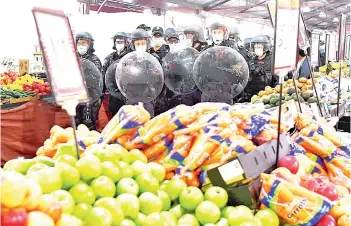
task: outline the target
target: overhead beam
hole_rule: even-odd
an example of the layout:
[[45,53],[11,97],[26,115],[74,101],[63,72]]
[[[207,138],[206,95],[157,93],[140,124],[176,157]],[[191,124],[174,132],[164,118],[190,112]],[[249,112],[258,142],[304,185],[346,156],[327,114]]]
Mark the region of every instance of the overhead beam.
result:
[[232,0],[223,0],[214,5],[209,7],[205,7],[204,9],[205,11],[209,11],[215,8],[228,2]]
[[245,9],[239,12],[240,13],[242,13],[250,9],[254,8],[258,6],[260,6],[266,3],[266,1],[263,1],[261,2],[251,6],[251,8]]

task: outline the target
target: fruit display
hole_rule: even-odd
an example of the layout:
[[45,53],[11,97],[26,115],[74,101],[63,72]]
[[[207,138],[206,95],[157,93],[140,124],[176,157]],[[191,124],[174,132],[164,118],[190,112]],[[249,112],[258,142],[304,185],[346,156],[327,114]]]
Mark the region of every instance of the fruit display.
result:
[[[277,134],[277,119],[266,112],[249,111],[240,112],[235,108],[225,104],[202,103],[191,107],[181,105],[152,119],[141,104],[134,106],[123,106],[101,133],[90,131],[83,125],[78,125],[77,132],[80,157],[78,157],[75,147],[72,128],[53,127],[50,132],[50,137],[38,150],[37,157],[30,159],[19,158],[8,161],[1,171],[1,187],[2,205],[6,208],[1,211],[2,219],[9,219],[7,225],[13,225],[14,220],[22,221],[21,225],[82,225],[107,226],[111,225],[162,226],[168,225],[237,226],[320,225],[346,226],[351,223],[351,170],[350,149],[336,133],[334,129],[318,122],[309,114],[298,114],[294,120],[297,132],[291,136],[290,154],[279,159],[277,168],[261,174],[262,185],[259,197],[249,197],[260,202],[260,208],[253,210],[245,206],[229,206],[233,193],[226,191],[227,187],[210,186],[204,191],[199,188],[206,182],[206,170],[216,167],[220,167],[232,158],[241,155],[248,155],[259,146],[274,139]],[[17,175],[10,178],[25,178],[33,186],[40,187],[40,197],[37,192],[28,194],[28,189],[20,183],[12,183],[10,187],[6,182],[6,174]],[[285,133],[285,128],[283,124],[280,132]],[[235,170],[225,172],[236,174]]]
[[36,93],[37,94],[46,95],[51,93],[51,91],[50,84],[41,79],[35,77],[28,74],[26,74],[22,76],[13,72],[4,72],[4,73],[0,75],[1,86],[8,88],[6,89],[25,91],[32,91]]

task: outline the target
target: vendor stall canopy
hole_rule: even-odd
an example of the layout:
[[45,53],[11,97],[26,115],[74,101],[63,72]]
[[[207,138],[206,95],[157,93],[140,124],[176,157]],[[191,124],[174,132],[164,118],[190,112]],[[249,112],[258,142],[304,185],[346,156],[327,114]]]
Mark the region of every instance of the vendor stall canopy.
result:
[[[259,0],[79,0],[77,1],[85,5],[84,9],[85,13],[89,13],[90,10],[109,13],[126,12],[138,12],[142,13],[146,10],[157,15],[163,15],[168,10],[205,16],[209,13],[218,15],[252,22],[256,23],[269,25],[271,23],[267,7],[267,3],[273,1]],[[339,18],[342,13],[347,15],[347,25],[350,26],[350,15],[351,5],[350,0],[302,0],[301,10],[308,29],[319,29],[328,30],[335,29],[338,25]]]

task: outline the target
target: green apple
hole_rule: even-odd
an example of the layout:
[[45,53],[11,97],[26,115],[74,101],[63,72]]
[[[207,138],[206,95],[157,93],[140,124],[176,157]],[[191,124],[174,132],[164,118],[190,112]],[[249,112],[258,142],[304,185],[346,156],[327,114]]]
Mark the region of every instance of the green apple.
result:
[[229,226],[229,223],[227,219],[225,218],[220,218],[220,219],[217,223],[216,225],[219,226]]
[[109,177],[114,183],[118,182],[121,179],[122,173],[118,166],[116,166],[113,162],[109,161],[106,161],[101,163],[102,173],[102,175]]
[[80,180],[80,174],[78,170],[74,167],[66,163],[58,163],[56,167],[60,170],[60,174],[62,179],[62,189],[64,189],[66,190],[70,188],[74,185],[78,183]]
[[52,158],[45,156],[37,156],[33,158],[34,162],[37,163],[41,163],[46,165],[50,167],[54,167],[55,166],[55,162]]
[[198,226],[200,225],[197,219],[194,215],[190,214],[186,214],[184,215],[180,218],[178,220],[178,225],[185,225]]
[[75,144],[72,144],[66,143],[64,144],[60,144],[59,147],[56,152],[53,158],[55,160],[60,156],[65,155],[69,155],[74,157],[74,158],[78,159],[78,157],[76,149]]
[[84,182],[82,181],[80,181],[69,190],[69,191],[73,198],[76,204],[83,203],[87,203],[85,204],[92,205],[95,201],[96,197],[94,192],[92,188]]
[[228,207],[224,207],[221,212],[221,217],[224,218],[228,218],[228,215],[230,211],[235,210],[235,207],[231,206],[226,206]]
[[162,210],[163,204],[160,198],[154,194],[149,192],[144,192],[146,193],[143,193],[139,196],[140,210],[143,213],[147,215],[152,213],[155,212],[161,212]]
[[210,201],[205,201],[198,205],[198,206],[195,211],[196,217],[202,225],[209,223],[215,223],[219,220],[221,216],[221,212],[217,205]]
[[160,188],[161,190],[165,190],[166,185],[169,181],[170,180],[166,180],[160,183]]
[[176,205],[172,207],[171,208],[169,211],[172,215],[176,217],[176,219],[178,219],[182,217],[186,212],[184,208],[179,204],[177,205]]
[[99,199],[95,202],[94,207],[103,207],[110,211],[110,212],[112,216],[112,225],[120,225],[121,221],[124,219],[124,215],[123,211],[120,206],[116,199],[107,197]]
[[163,206],[162,210],[164,211],[168,211],[170,209],[171,205],[171,201],[169,197],[166,192],[162,190],[158,190],[157,192],[157,196],[162,200]]
[[[259,218],[255,216],[254,217],[253,221],[256,225],[257,226],[263,226],[263,224],[260,218]],[[278,225],[280,225],[279,223]]]
[[47,214],[40,211],[31,211],[33,212],[29,212],[27,216],[27,220],[25,225],[28,226],[55,226],[55,224],[52,218],[48,215]]
[[75,203],[73,198],[71,194],[68,192],[64,190],[58,190],[51,193],[51,194],[60,204],[62,208],[62,212],[68,214],[72,214],[74,210],[75,206]]
[[92,208],[92,206],[88,204],[84,203],[79,203],[81,204],[76,205],[74,210],[73,215],[77,217],[82,220],[84,220],[90,212]]
[[61,163],[61,162],[66,163],[74,167],[75,167],[77,160],[76,158],[70,155],[65,154],[63,155],[62,155],[56,158],[56,161],[55,159],[56,164]]
[[3,169],[6,171],[14,171],[22,174],[26,174],[28,170],[35,162],[33,159],[25,159],[22,157],[18,157],[20,158],[10,160],[5,163]]
[[204,201],[204,197],[202,192],[199,188],[192,186],[190,186],[186,188],[180,193],[179,199],[181,206],[185,209],[189,211],[194,211],[198,205]]
[[203,226],[216,226],[216,224],[210,223],[206,224]]
[[151,174],[161,183],[163,181],[164,181],[166,175],[166,171],[164,167],[163,166],[159,164],[154,162],[151,162],[146,165],[151,169]]
[[35,181],[40,184],[43,193],[46,194],[53,192],[53,191],[61,189],[62,185],[62,181],[59,169],[51,167],[43,169],[42,169],[36,172],[31,173],[27,175],[27,176]]
[[262,226],[262,223],[261,223],[258,218],[255,219],[258,219],[258,220],[255,221],[253,218],[253,220],[244,222],[239,225],[242,226]]
[[119,195],[116,199],[117,201],[120,205],[122,209],[125,216],[126,217],[136,218],[140,209],[140,205],[138,197],[134,195],[126,193]]
[[6,207],[10,208],[14,208],[20,206],[25,200],[27,193],[27,189],[26,178],[21,174],[14,171],[12,172],[4,172],[1,176],[0,184],[1,188],[0,187],[1,195],[1,205],[3,205]]
[[228,213],[228,217],[227,218],[229,222],[230,225],[239,225],[245,222],[248,222],[253,221],[254,216],[252,212],[248,207],[244,206],[240,205],[242,206],[236,206],[234,210],[230,210]]
[[113,181],[109,178],[105,176],[99,176],[99,177],[94,179],[91,183],[90,185],[94,192],[97,198],[98,199],[104,197],[114,197],[116,193],[116,187]]
[[27,172],[27,174],[29,174],[35,172],[36,172],[42,169],[48,168],[50,167],[45,164],[40,163],[36,163],[30,167],[29,168]]
[[154,212],[156,213],[152,213],[146,217],[145,223],[144,226],[165,226],[166,220],[162,214],[160,213]]
[[222,208],[227,205],[228,199],[228,195],[226,190],[222,188],[217,186],[214,186],[210,188],[205,192],[205,199],[214,203],[221,209]]
[[148,162],[147,158],[141,151],[137,149],[134,149],[130,151],[122,158],[122,162],[123,161],[127,163],[132,164],[134,161],[139,160],[144,163],[146,164]]
[[133,176],[133,172],[132,168],[129,164],[122,161],[121,161],[117,163],[117,165],[119,168],[121,172],[121,178],[132,178]]
[[124,158],[128,153],[128,150],[121,146],[122,145],[116,144],[111,144],[110,143],[109,148],[117,149],[116,150],[120,157],[120,159]]
[[133,176],[136,177],[141,174],[144,173],[150,173],[151,175],[151,171],[149,167],[148,168],[148,164],[146,164],[139,160],[135,160],[137,161],[134,161],[131,165],[133,172]]
[[159,190],[159,183],[155,177],[150,174],[146,173],[143,173],[136,177],[136,183],[138,184],[139,188],[139,193],[147,192],[151,192],[155,194],[157,193],[157,190]]
[[170,212],[166,211],[162,211],[161,214],[164,217],[165,221],[165,226],[172,226],[177,225],[177,221],[176,217],[171,214]]
[[258,211],[255,216],[257,218],[261,221],[263,225],[275,226],[279,226],[279,219],[276,213],[272,210],[268,208],[266,208]]
[[119,162],[121,158],[121,156],[117,149],[116,149],[112,147],[111,149],[110,145],[102,145],[98,144],[93,146],[95,147],[89,150],[102,161],[100,162],[106,161]]
[[122,193],[127,193],[135,195],[138,195],[139,191],[139,187],[137,183],[131,178],[122,178],[117,184],[117,195],[124,194]]
[[42,194],[41,188],[39,184],[32,180],[26,180],[26,185],[22,186],[21,184],[22,187],[26,187],[27,184],[27,189],[25,190],[26,194],[24,202],[21,205],[21,207],[24,207],[26,211],[30,211],[34,210],[39,206]]
[[79,159],[76,163],[76,168],[79,170],[80,174],[82,180],[88,182],[93,179],[99,177],[102,173],[101,165],[100,161],[96,156],[92,155],[85,155],[85,156]]
[[134,220],[134,222],[136,225],[137,226],[143,226],[145,224],[146,216],[146,215],[140,212],[139,212],[137,216]]
[[134,223],[135,222],[129,219],[125,219],[118,225],[121,226],[136,226],[136,224]]
[[187,184],[184,181],[184,180],[177,178],[173,178],[167,183],[164,190],[169,196],[172,201],[178,198],[180,194],[183,190],[187,188]]
[[69,214],[63,213],[58,221],[55,226],[68,226],[66,225],[73,226],[83,226],[83,222],[78,218],[74,216]]
[[112,216],[110,212],[105,208],[101,207],[93,207],[87,217],[85,218],[84,222],[84,226],[98,226],[96,225],[103,226],[110,226],[112,223]]

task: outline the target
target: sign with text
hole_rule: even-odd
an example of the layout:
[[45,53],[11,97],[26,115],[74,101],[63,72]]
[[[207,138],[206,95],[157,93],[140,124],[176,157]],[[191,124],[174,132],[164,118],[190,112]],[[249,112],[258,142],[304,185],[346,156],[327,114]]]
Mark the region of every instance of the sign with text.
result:
[[338,51],[338,61],[341,61],[345,59],[345,50],[346,32],[346,16],[345,14],[341,14],[339,29],[339,34]]
[[79,102],[83,102],[87,101],[88,97],[80,65],[76,51],[75,44],[68,17],[64,15],[64,12],[46,9],[34,8],[33,13],[36,25],[40,43],[44,58],[52,89],[56,103],[60,104],[70,100],[78,100]]
[[9,70],[14,71],[14,66],[15,68],[14,61],[16,61],[12,58],[6,57],[4,57],[1,62],[1,69],[0,67],[1,71],[0,72],[5,72]]
[[22,75],[29,73],[29,60],[27,59],[20,59],[18,64],[19,66],[19,74]]
[[318,66],[319,66],[319,54],[320,38],[320,34],[318,33],[312,33],[311,38],[312,38],[311,49],[311,64],[313,67]]
[[328,61],[336,62],[337,60],[336,53],[337,49],[336,46],[336,35],[334,34],[330,34],[329,36],[329,40],[328,57]]
[[299,29],[300,5],[300,0],[277,0],[276,3],[275,33],[274,64],[274,73],[284,77],[289,71],[294,70],[296,66],[297,54],[298,37]]

